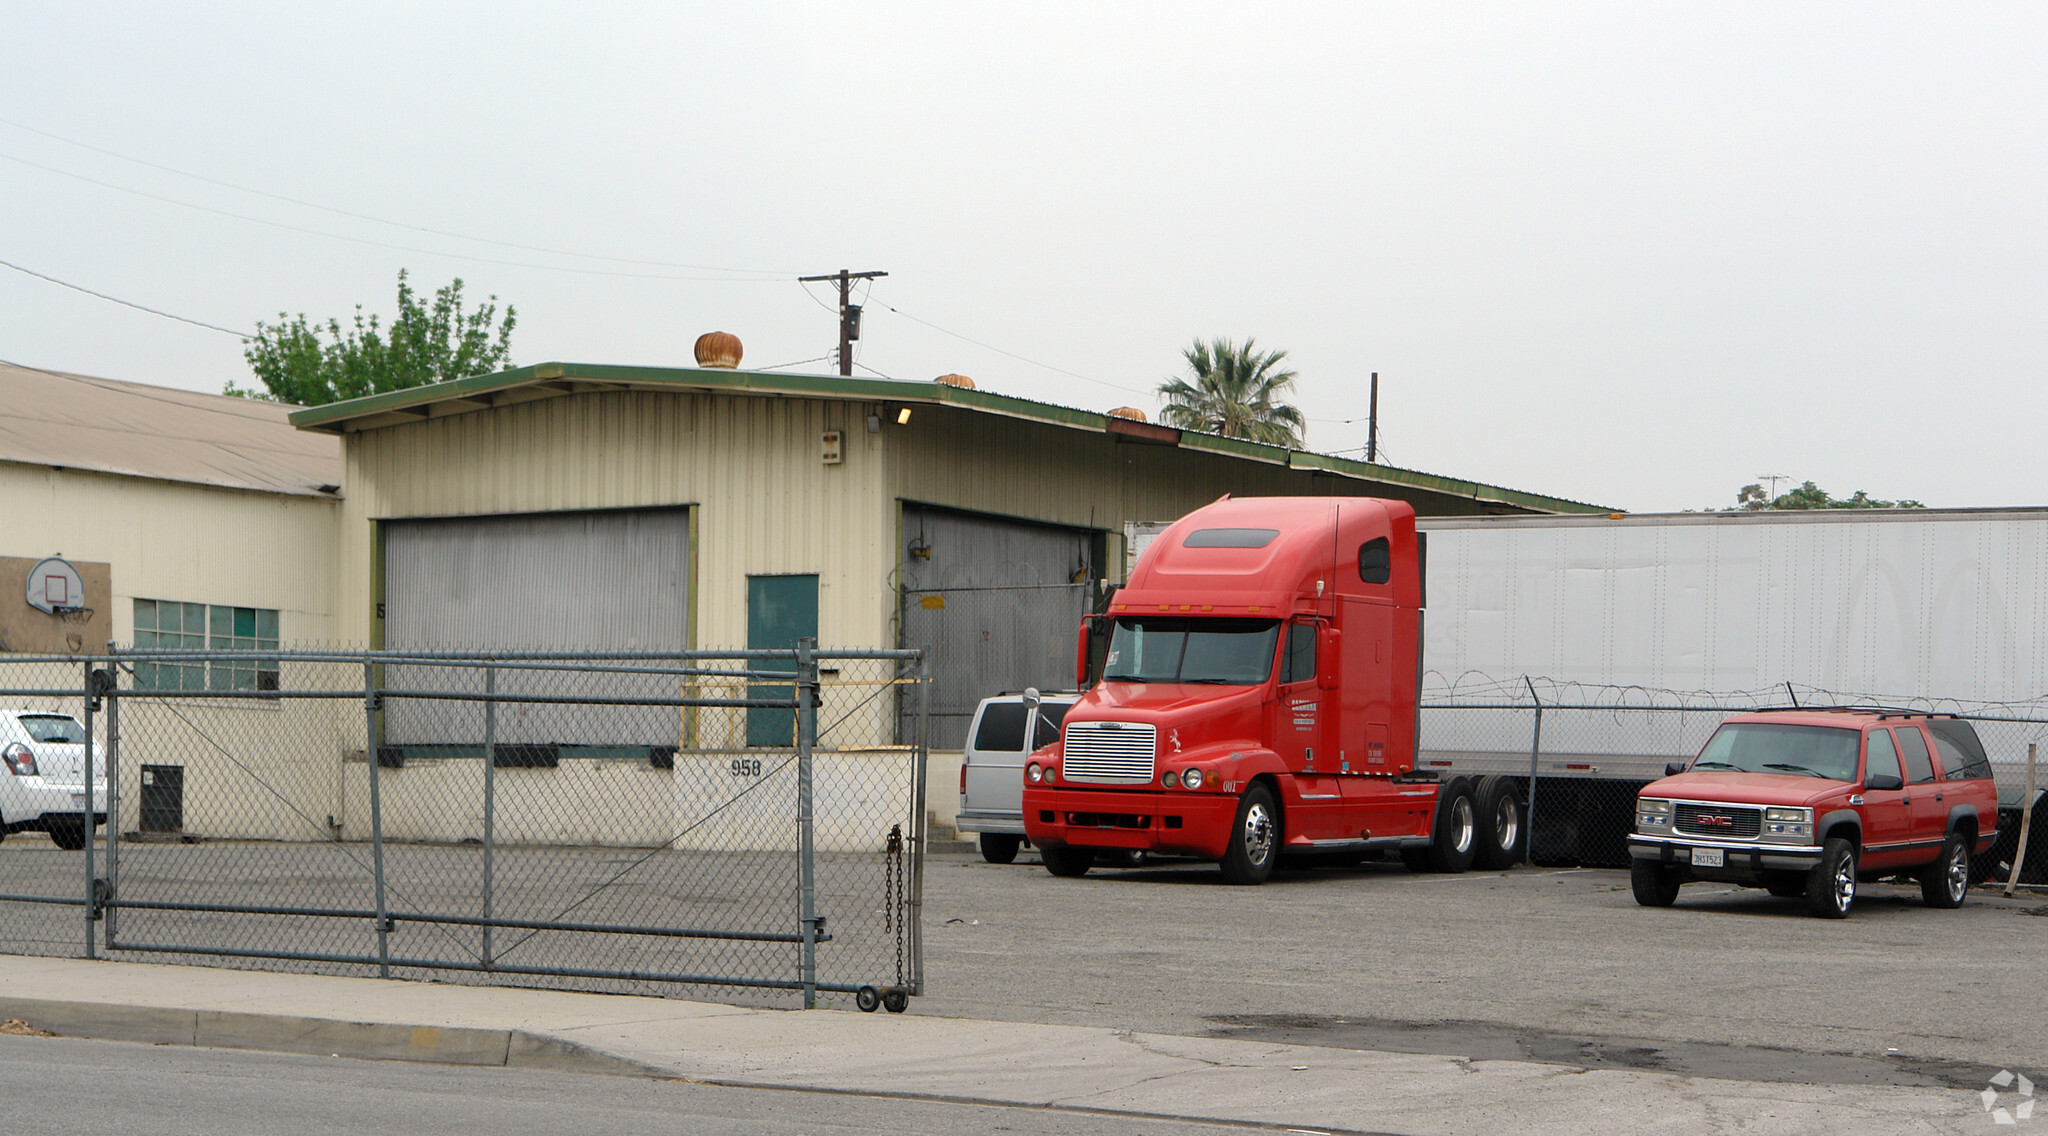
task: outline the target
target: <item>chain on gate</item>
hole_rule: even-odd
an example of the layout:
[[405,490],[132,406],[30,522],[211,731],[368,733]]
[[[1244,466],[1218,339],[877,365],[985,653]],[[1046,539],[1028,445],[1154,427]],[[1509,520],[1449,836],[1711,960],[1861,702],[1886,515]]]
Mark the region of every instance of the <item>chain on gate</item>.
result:
[[885,1006],[891,1013],[899,1013],[908,1007],[908,993],[905,975],[905,956],[908,920],[905,908],[905,841],[900,823],[892,826],[886,838],[884,852],[884,882],[885,888],[884,929],[893,933],[895,944],[895,980],[893,985],[880,990],[871,986],[862,987],[856,997],[857,1006],[864,1012],[871,1012],[879,1006]]

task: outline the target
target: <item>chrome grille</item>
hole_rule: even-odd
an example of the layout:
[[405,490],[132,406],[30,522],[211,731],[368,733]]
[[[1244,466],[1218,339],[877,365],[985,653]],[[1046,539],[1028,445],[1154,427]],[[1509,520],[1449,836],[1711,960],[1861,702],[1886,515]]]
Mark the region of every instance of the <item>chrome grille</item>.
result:
[[1156,751],[1156,728],[1149,724],[1089,721],[1068,724],[1065,729],[1061,775],[1063,780],[1086,783],[1140,785],[1150,783],[1153,777]]
[[1754,839],[1760,834],[1762,809],[1751,807],[1680,803],[1675,806],[1674,827],[1677,832],[1690,835],[1731,839]]

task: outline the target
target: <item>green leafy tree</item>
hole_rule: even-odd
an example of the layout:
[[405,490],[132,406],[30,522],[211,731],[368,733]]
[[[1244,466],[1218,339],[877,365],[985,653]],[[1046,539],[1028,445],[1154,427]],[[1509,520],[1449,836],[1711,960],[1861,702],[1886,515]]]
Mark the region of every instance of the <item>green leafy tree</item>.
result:
[[230,382],[226,394],[305,406],[310,406],[511,368],[509,339],[516,322],[516,310],[508,303],[501,323],[497,321],[496,296],[472,311],[465,311],[460,278],[436,291],[430,303],[423,303],[408,283],[405,269],[398,272],[398,313],[387,329],[358,305],[350,328],[331,318],[323,325],[309,322],[303,313],[291,318],[280,312],[278,324],[257,323],[258,335],[245,341],[245,357],[263,390],[243,389]]
[[1292,392],[1297,372],[1279,369],[1287,354],[1284,350],[1258,352],[1251,337],[1238,346],[1226,337],[1207,343],[1198,340],[1182,352],[1190,371],[1190,379],[1172,379],[1157,388],[1166,401],[1160,419],[1167,425],[1292,448],[1300,445],[1305,419],[1297,408],[1281,400]]
[[1924,508],[1924,504],[1916,500],[1902,500],[1894,501],[1873,499],[1864,490],[1858,490],[1850,498],[1836,499],[1810,481],[1805,481],[1802,485],[1772,499],[1759,483],[1742,487],[1738,494],[1738,504],[1733,511],[1791,510],[1810,509]]

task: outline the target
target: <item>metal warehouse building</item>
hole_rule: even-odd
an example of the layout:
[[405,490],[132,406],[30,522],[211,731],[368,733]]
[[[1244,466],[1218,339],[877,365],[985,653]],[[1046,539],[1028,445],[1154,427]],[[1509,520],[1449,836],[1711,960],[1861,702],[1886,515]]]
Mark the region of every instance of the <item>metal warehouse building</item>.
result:
[[338,531],[337,636],[382,647],[540,647],[565,650],[785,647],[804,635],[834,647],[924,647],[933,653],[932,747],[957,749],[975,701],[1000,687],[1070,685],[1077,620],[1123,572],[1126,524],[1172,519],[1222,495],[1364,495],[1406,499],[1425,515],[1596,511],[1582,503],[1197,433],[945,384],[750,372],[553,363],[295,411],[294,426],[343,437],[345,476]]

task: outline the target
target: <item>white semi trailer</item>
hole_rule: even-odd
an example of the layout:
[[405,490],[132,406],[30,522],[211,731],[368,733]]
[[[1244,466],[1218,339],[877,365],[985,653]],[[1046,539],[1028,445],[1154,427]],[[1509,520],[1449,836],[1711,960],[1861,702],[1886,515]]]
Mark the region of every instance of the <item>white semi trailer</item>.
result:
[[[1922,510],[1910,509],[1421,518],[1417,527],[1428,534],[1425,703],[1513,696],[1530,675],[1547,699],[1673,704],[1653,692],[1750,692],[1759,700],[1953,700],[1964,705],[2048,700],[2048,509]],[[1542,772],[1612,777],[1655,776],[1666,758],[1690,757],[1717,719],[1714,714],[1686,715],[1686,728],[1647,730],[1621,713],[1606,727],[1584,714],[1543,747]],[[1484,725],[1478,714],[1426,714],[1424,744],[1434,764],[1464,772],[1495,766],[1527,770],[1529,753],[1509,753],[1498,724]],[[1992,745],[2001,784],[2016,784],[2025,757],[2023,740],[2016,751]]]

